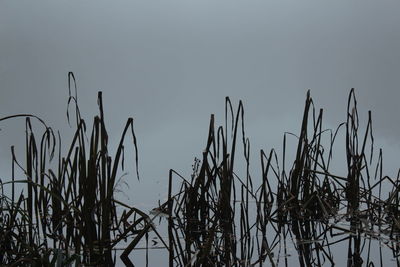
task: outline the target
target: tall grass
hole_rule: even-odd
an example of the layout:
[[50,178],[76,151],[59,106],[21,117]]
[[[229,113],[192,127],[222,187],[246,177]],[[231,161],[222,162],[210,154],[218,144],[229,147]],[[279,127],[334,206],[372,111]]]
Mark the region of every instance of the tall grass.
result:
[[[382,176],[382,152],[378,158],[374,177],[372,177],[373,148],[372,119],[369,111],[365,131],[361,133],[354,90],[349,93],[346,121],[333,130],[323,129],[323,109],[317,111],[308,91],[299,135],[284,133],[283,156],[280,162],[274,148],[268,153],[260,151],[262,174],[257,186],[249,171],[250,141],[245,137],[243,105],[240,101],[235,117],[230,99],[226,99],[225,127],[215,127],[213,115],[210,121],[209,132],[202,160],[195,160],[193,175],[189,181],[180,177],[181,184],[176,195],[171,195],[173,182],[177,173],[171,170],[170,175],[169,233],[170,245],[173,249],[170,255],[170,266],[261,266],[265,264],[273,266],[284,265],[290,267],[288,247],[293,244],[297,252],[299,266],[312,266],[333,265],[339,257],[334,255],[333,246],[347,240],[348,245],[347,266],[374,265],[374,259],[371,255],[371,242],[376,240],[392,249],[395,259],[399,254],[398,200],[399,194],[398,180]],[[332,174],[330,167],[334,152],[335,141],[344,129],[347,177]],[[298,140],[291,168],[287,169],[286,156],[289,152],[286,141],[289,136]],[[236,153],[239,146],[243,152],[241,159],[247,167],[244,178],[235,173],[234,163],[238,161]],[[392,190],[387,199],[380,188],[386,182],[390,183]],[[390,237],[384,243],[383,233],[389,233]],[[380,255],[378,262],[382,264],[382,249],[379,245]],[[349,221],[348,225],[342,226],[343,221]],[[395,263],[400,266],[398,258]],[[232,127],[226,126],[231,122]]]
[[[1,187],[12,186],[12,199],[2,194],[0,215],[1,221],[1,242],[0,263],[12,265],[29,264],[40,266],[56,264],[67,265],[72,262],[87,265],[115,265],[115,257],[112,252],[117,243],[138,232],[147,231],[149,222],[147,215],[143,212],[118,201],[115,194],[120,170],[124,168],[124,144],[130,136],[136,155],[133,163],[137,168],[138,160],[137,143],[132,118],[128,119],[122,133],[115,155],[110,155],[108,141],[109,139],[105,121],[101,91],[98,96],[99,115],[94,117],[91,128],[87,127],[86,121],[81,118],[76,95],[76,84],[74,75],[70,72],[68,76],[70,97],[67,104],[74,106],[75,132],[66,154],[62,154],[61,137],[54,134],[53,130],[37,117],[25,114],[12,116],[0,119],[0,121],[21,117],[25,117],[26,132],[25,163],[19,162],[12,147],[12,173],[11,181],[1,183]],[[43,125],[44,133],[38,138],[32,129],[33,118]],[[15,186],[20,183],[26,188],[17,197],[15,194]],[[22,169],[23,177],[15,177],[14,168]],[[122,215],[116,211],[118,206],[124,209]],[[56,168],[47,167],[56,160]],[[68,121],[71,121],[70,112],[67,112]],[[75,88],[75,95],[70,94]],[[133,217],[134,222],[129,224]]]
[[[155,209],[157,213],[152,218],[144,212],[119,201],[116,194],[119,174],[124,168],[125,143],[129,142],[133,146],[135,158],[130,162],[136,167],[136,175],[139,180],[137,142],[131,117],[127,120],[114,155],[111,156],[101,91],[98,95],[99,114],[94,117],[91,128],[82,117],[78,106],[76,82],[73,73],[68,74],[69,95],[68,104],[73,110],[67,112],[68,121],[76,130],[64,155],[60,134],[56,134],[42,119],[30,114],[21,114],[0,118],[0,122],[21,118],[25,118],[25,160],[20,160],[11,146],[12,163],[10,180],[0,182],[0,262],[5,265],[64,266],[73,265],[96,266],[112,266],[116,264],[116,247],[124,246],[120,258],[125,265],[132,266],[131,253],[144,238],[148,249],[149,232],[155,233],[168,253],[168,266],[294,266],[311,266],[334,265],[344,260],[348,266],[383,266],[385,262],[382,245],[388,247],[399,267],[400,196],[399,175],[395,178],[384,176],[382,150],[374,158],[371,111],[364,127],[360,123],[354,89],[349,94],[345,120],[335,130],[323,129],[323,109],[317,110],[308,91],[299,134],[284,133],[281,157],[273,148],[268,152],[260,150],[261,175],[256,179],[250,167],[250,142],[245,133],[243,105],[240,101],[236,110],[229,98],[225,98],[225,118],[223,126],[216,126],[214,114],[210,119],[208,135],[201,159],[195,159],[191,177],[185,178],[172,168],[169,173],[168,200]],[[342,168],[348,175],[336,175],[332,167],[333,156],[338,149],[336,140],[343,135],[344,141]],[[166,217],[166,238],[159,233],[153,220],[160,214]],[[347,257],[337,256],[336,245],[347,243]],[[37,135],[33,129],[36,123],[43,128],[42,135]],[[288,145],[289,137],[298,144],[292,149]],[[291,246],[295,248],[296,260],[290,258]],[[373,251],[377,241],[379,257],[373,256]],[[4,187],[11,187],[11,196],[4,191]],[[383,186],[390,187],[389,193],[383,190]]]

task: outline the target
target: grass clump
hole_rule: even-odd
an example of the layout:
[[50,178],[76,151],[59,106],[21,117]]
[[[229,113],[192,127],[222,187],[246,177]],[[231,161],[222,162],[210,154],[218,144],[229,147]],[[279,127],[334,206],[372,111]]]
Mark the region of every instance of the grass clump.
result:
[[[66,154],[62,155],[60,134],[56,137],[52,129],[39,118],[28,114],[16,115],[0,119],[0,121],[24,117],[26,128],[25,164],[19,162],[12,147],[12,176],[10,181],[1,183],[1,189],[6,186],[11,186],[12,196],[8,197],[3,194],[0,200],[0,263],[8,265],[28,264],[38,266],[51,266],[55,264],[67,265],[73,263],[92,266],[105,265],[110,266],[116,264],[113,249],[120,241],[147,229],[148,217],[144,212],[120,202],[116,199],[115,190],[120,169],[124,167],[124,143],[128,142],[128,134],[135,150],[135,164],[137,170],[138,156],[136,139],[132,117],[128,119],[122,133],[115,155],[110,155],[108,136],[103,109],[102,92],[98,94],[99,115],[94,117],[92,127],[88,129],[86,121],[81,118],[77,102],[75,76],[70,72],[68,76],[70,97],[67,104],[75,106],[75,133]],[[32,129],[33,120],[38,120],[43,125],[44,133],[38,138]],[[17,183],[25,187],[19,195],[15,193]],[[15,177],[15,168],[22,170],[22,177]],[[75,89],[75,96],[71,95],[71,89]],[[123,213],[119,212],[117,208],[124,208]],[[68,122],[71,114],[67,112]]]
[[[400,190],[399,175],[395,178],[384,176],[382,150],[374,157],[371,111],[369,112],[366,126],[361,129],[354,90],[349,93],[345,121],[334,130],[323,129],[323,109],[317,110],[308,91],[299,134],[284,133],[281,157],[273,148],[268,153],[260,149],[261,176],[255,179],[250,166],[250,141],[246,136],[244,124],[244,108],[241,101],[235,110],[229,98],[225,98],[225,118],[223,126],[216,126],[215,117],[211,115],[205,148],[200,159],[194,159],[192,176],[188,179],[171,169],[169,173],[168,200],[153,210],[153,217],[118,200],[116,194],[119,172],[124,169],[125,143],[130,142],[134,149],[136,174],[139,180],[137,142],[131,117],[127,120],[113,156],[110,151],[101,91],[98,95],[99,115],[95,116],[91,128],[81,117],[78,106],[75,77],[69,72],[68,79],[69,94],[68,105],[74,107],[73,113],[67,112],[68,123],[74,118],[74,133],[66,154],[62,153],[61,138],[39,118],[29,113],[0,118],[0,122],[25,117],[25,163],[20,162],[12,146],[11,178],[7,181],[0,181],[0,263],[4,265],[65,266],[71,265],[100,266],[112,266],[116,264],[117,245],[122,246],[121,259],[126,266],[134,266],[129,257],[143,238],[146,242],[146,265],[148,265],[148,239],[151,232],[157,235],[158,248],[164,248],[168,253],[168,266],[317,266],[343,264],[350,266],[374,266],[385,262],[384,255],[389,249],[398,267],[400,250]],[[337,138],[344,137],[342,170],[346,174],[338,175],[332,167],[333,156],[337,150]],[[165,224],[167,237],[163,237],[156,228],[154,220],[158,215]],[[43,132],[38,138],[33,129],[34,122],[42,125]],[[337,249],[338,244],[346,244],[347,257],[342,257],[344,249]],[[293,138],[297,145],[291,149],[288,145],[288,138]],[[6,185],[12,189],[10,195],[3,192]]]
[[[230,99],[226,99],[225,127],[214,127],[214,116],[211,117],[208,137],[202,160],[195,160],[193,175],[189,181],[181,177],[181,184],[176,195],[172,194],[173,177],[178,173],[171,170],[170,175],[169,231],[170,247],[170,266],[262,266],[266,264],[273,266],[285,265],[314,266],[333,265],[344,258],[334,253],[336,244],[347,242],[347,266],[373,265],[383,261],[382,244],[390,249],[399,267],[399,223],[398,219],[399,181],[382,175],[382,150],[374,168],[373,163],[373,138],[371,112],[368,112],[368,119],[365,131],[361,133],[354,88],[349,94],[346,121],[338,126],[335,131],[323,129],[323,110],[316,111],[312,98],[308,91],[299,135],[285,133],[281,161],[274,149],[267,153],[260,151],[262,174],[259,181],[252,178],[249,169],[250,141],[245,137],[243,105],[240,101],[235,117]],[[345,168],[347,176],[334,175],[331,166],[336,139],[344,131],[345,141]],[[291,135],[298,141],[294,159],[288,171],[286,155],[291,152],[287,146],[287,139]],[[240,177],[234,167],[240,159],[246,168],[244,176]],[[375,239],[379,244],[379,258],[371,256],[373,243]],[[387,182],[392,188],[388,198],[383,197],[382,186]],[[290,245],[294,246],[298,260],[290,258]],[[240,148],[244,155],[237,160],[237,152]]]

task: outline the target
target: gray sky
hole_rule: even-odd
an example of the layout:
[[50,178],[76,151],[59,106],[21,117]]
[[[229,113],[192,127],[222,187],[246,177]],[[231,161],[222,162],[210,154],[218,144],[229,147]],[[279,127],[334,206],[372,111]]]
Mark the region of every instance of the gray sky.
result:
[[[168,169],[173,168],[189,176],[193,158],[200,155],[206,141],[209,117],[213,112],[222,123],[225,96],[230,96],[235,104],[241,98],[245,104],[247,135],[251,138],[254,157],[260,149],[280,148],[283,131],[298,132],[306,91],[310,89],[317,106],[325,108],[325,127],[332,127],[345,120],[347,96],[350,88],[356,87],[361,115],[372,109],[377,147],[384,146],[387,174],[395,175],[398,165],[400,122],[399,116],[400,78],[400,0],[342,0],[329,1],[311,0],[261,0],[247,1],[221,0],[65,1],[2,1],[0,6],[0,117],[17,113],[34,113],[62,132],[66,144],[70,135],[66,121],[67,73],[72,70],[77,78],[82,113],[89,123],[97,112],[96,97],[99,90],[103,91],[105,108],[112,144],[116,142],[128,117],[133,115],[139,144],[141,182],[136,184],[133,172],[126,178],[131,189],[123,188],[133,204],[147,211],[166,194]],[[23,120],[0,125],[1,178],[6,180],[9,173],[9,147],[14,143],[21,151],[24,143]],[[259,180],[259,159],[253,157],[254,174]]]
[[[115,144],[128,117],[133,115],[139,143],[141,184],[132,183],[127,195],[148,196],[148,208],[166,193],[166,183],[169,167],[188,175],[193,158],[200,155],[206,141],[209,116],[213,112],[222,123],[225,96],[230,96],[235,104],[242,98],[245,106],[247,131],[255,156],[261,148],[268,150],[281,145],[283,131],[298,132],[306,91],[310,89],[317,106],[325,109],[326,127],[332,127],[345,120],[347,96],[350,88],[356,87],[361,114],[366,114],[369,109],[373,110],[374,128],[378,146],[384,147],[389,174],[395,174],[398,164],[400,121],[399,117],[400,75],[400,1],[345,0],[326,1],[308,0],[299,1],[289,0],[269,1],[185,0],[147,1],[0,1],[0,116],[18,113],[34,113],[68,136],[66,127],[67,73],[72,70],[77,78],[80,103],[83,115],[89,123],[97,111],[96,99],[98,90],[103,91],[108,128]],[[8,153],[10,144],[23,145],[23,132],[17,135],[18,124],[23,126],[23,120],[2,126],[0,145],[3,170],[9,168]],[[253,162],[259,175],[258,158],[253,158]],[[127,178],[130,182],[135,179],[132,174]]]

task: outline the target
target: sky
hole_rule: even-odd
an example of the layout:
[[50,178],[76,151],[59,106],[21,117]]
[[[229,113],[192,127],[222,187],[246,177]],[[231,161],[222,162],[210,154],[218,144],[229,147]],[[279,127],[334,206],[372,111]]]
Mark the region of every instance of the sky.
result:
[[[171,0],[167,1],[116,1],[111,4],[107,1],[1,1],[0,6],[0,116],[21,113],[32,113],[41,117],[51,126],[64,132],[68,130],[65,113],[68,96],[67,73],[72,70],[77,77],[79,103],[84,117],[90,121],[97,111],[97,91],[103,91],[108,126],[117,140],[128,117],[133,117],[139,141],[141,172],[144,180],[164,180],[170,167],[188,173],[194,156],[199,156],[206,140],[209,115],[214,112],[222,123],[224,112],[224,97],[229,96],[236,105],[240,99],[245,103],[247,133],[252,142],[253,151],[281,146],[282,133],[286,131],[298,132],[306,92],[309,88],[316,105],[324,108],[326,127],[333,127],[345,120],[347,96],[351,87],[355,87],[361,112],[373,111],[374,131],[378,139],[396,153],[400,148],[398,138],[400,132],[398,99],[400,95],[400,21],[398,1],[264,1],[182,1]],[[9,151],[10,138],[0,143],[1,150]],[[10,142],[19,143],[14,133]]]
[[[59,130],[67,143],[72,130],[67,126],[66,113],[68,95],[67,74],[71,70],[77,78],[78,99],[83,116],[89,123],[97,112],[97,92],[102,91],[111,145],[116,144],[128,117],[133,117],[139,145],[139,169],[142,181],[137,182],[133,171],[125,178],[130,188],[122,188],[133,204],[148,210],[166,196],[168,172],[171,168],[189,176],[194,157],[199,157],[205,145],[210,114],[215,114],[218,122],[223,122],[225,96],[229,96],[236,106],[240,99],[244,103],[246,132],[251,141],[253,154],[252,164],[259,175],[259,149],[281,148],[283,132],[299,132],[306,92],[310,89],[317,108],[324,108],[325,128],[335,127],[346,119],[346,106],[349,89],[355,87],[361,118],[365,119],[368,110],[372,110],[376,146],[384,149],[387,173],[392,176],[397,173],[400,129],[399,105],[400,93],[400,1],[342,0],[328,1],[306,0],[254,0],[250,1],[222,0],[86,1],[0,1],[0,117],[20,113],[32,113],[42,118],[52,127]],[[10,174],[10,146],[15,145],[22,152],[24,141],[24,120],[0,124],[0,178],[5,181]]]
[[[304,1],[284,0],[276,1],[264,0],[240,1],[214,0],[86,1],[0,1],[0,117],[18,113],[31,113],[39,116],[68,139],[72,131],[67,125],[66,112],[68,95],[67,74],[71,70],[77,78],[78,98],[83,117],[89,122],[97,112],[97,92],[102,90],[106,117],[112,144],[116,144],[128,117],[133,117],[139,145],[139,169],[142,180],[137,184],[133,171],[125,178],[130,186],[124,190],[130,199],[146,199],[141,205],[146,211],[166,195],[168,172],[170,168],[189,176],[194,156],[199,157],[205,145],[210,114],[215,114],[218,122],[223,123],[225,96],[229,96],[235,105],[242,99],[245,109],[246,132],[251,141],[254,155],[252,161],[258,172],[258,151],[281,147],[283,132],[299,132],[306,92],[309,88],[317,108],[324,108],[325,128],[334,127],[346,119],[347,98],[350,88],[356,88],[361,118],[365,120],[368,110],[372,110],[376,147],[383,147],[388,175],[396,175],[398,167],[400,120],[399,115],[400,83],[400,2],[388,0],[377,1],[367,0]],[[23,120],[0,124],[1,179],[8,180],[10,162],[9,147],[14,144],[22,150],[24,143]]]
[[[396,173],[400,130],[398,101],[400,94],[400,30],[399,1],[266,1],[198,1],[149,1],[69,1],[1,1],[0,6],[0,117],[20,113],[32,113],[42,118],[51,126],[67,136],[66,105],[68,97],[67,73],[72,70],[77,78],[78,99],[83,116],[89,121],[97,114],[97,91],[103,91],[106,116],[112,142],[116,143],[128,117],[134,118],[139,145],[142,186],[155,183],[164,192],[165,181],[170,167],[189,175],[193,158],[200,155],[205,145],[209,118],[212,112],[222,123],[224,112],[224,97],[229,96],[236,105],[240,99],[244,102],[246,130],[256,156],[259,150],[281,146],[283,131],[298,132],[306,93],[309,88],[317,107],[325,108],[325,127],[334,127],[345,120],[347,96],[351,87],[356,89],[361,116],[373,110],[374,131],[378,146],[383,146],[392,174]],[[8,163],[10,145],[24,144],[15,127],[23,125],[21,121],[1,125],[2,170]]]

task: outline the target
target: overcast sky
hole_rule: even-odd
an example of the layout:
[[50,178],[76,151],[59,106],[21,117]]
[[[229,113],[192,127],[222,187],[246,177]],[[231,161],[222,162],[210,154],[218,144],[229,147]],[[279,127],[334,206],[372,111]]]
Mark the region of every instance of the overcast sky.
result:
[[[388,174],[396,173],[398,162],[400,123],[399,111],[400,83],[400,1],[359,1],[281,0],[277,1],[174,0],[145,1],[0,1],[0,117],[17,113],[32,113],[41,117],[56,129],[67,135],[66,104],[68,96],[67,73],[73,70],[77,79],[80,103],[83,115],[89,122],[97,112],[96,97],[99,90],[103,91],[105,110],[112,142],[116,142],[128,117],[133,116],[139,143],[141,183],[129,182],[131,189],[127,195],[151,196],[150,206],[165,195],[168,170],[172,167],[188,176],[194,156],[200,156],[206,141],[209,117],[212,112],[222,122],[225,96],[230,96],[233,102],[244,101],[247,131],[256,155],[260,149],[268,149],[281,146],[283,131],[298,132],[306,93],[309,88],[316,105],[325,109],[325,127],[333,127],[345,120],[347,96],[350,88],[356,87],[361,114],[366,114],[369,109],[373,110],[374,128],[378,147],[383,146],[386,155]],[[24,147],[23,127],[24,121],[16,123],[1,124],[0,138],[2,178],[9,175],[9,147],[13,144]],[[258,171],[259,159],[254,157],[252,161]],[[132,172],[127,179],[132,182],[135,178]]]

